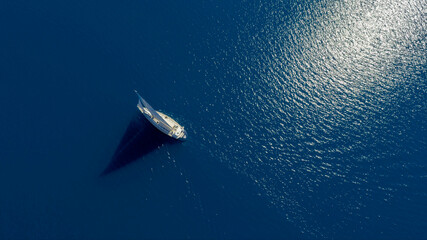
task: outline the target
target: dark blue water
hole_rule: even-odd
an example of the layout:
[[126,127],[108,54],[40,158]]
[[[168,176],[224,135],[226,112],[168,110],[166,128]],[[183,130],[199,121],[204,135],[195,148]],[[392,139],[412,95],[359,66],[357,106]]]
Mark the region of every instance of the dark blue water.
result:
[[[427,239],[427,161],[426,2],[421,0],[334,1],[330,0],[214,1],[33,1],[0,1],[0,239],[143,239],[148,238],[277,239]],[[165,144],[106,176],[98,176],[107,167],[135,117],[137,99],[132,90],[137,89],[155,107],[172,116],[187,129],[189,140],[180,144]]]

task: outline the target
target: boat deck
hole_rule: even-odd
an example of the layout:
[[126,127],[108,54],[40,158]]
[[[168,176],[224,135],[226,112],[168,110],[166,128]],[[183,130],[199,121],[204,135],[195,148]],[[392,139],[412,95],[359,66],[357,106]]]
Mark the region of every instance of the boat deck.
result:
[[158,111],[155,112],[165,121],[170,127],[171,128],[167,127],[169,129],[165,129],[166,126],[159,124],[160,121],[152,116],[147,108],[142,106],[138,103],[138,109],[146,116],[148,120],[155,123],[154,126],[167,135],[176,139],[185,140],[186,138],[186,132],[183,127],[179,124],[173,119],[165,114]]

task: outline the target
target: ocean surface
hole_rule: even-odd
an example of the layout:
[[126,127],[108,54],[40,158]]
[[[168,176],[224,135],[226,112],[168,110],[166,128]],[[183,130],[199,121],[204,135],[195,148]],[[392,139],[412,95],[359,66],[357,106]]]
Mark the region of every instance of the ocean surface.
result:
[[[0,239],[329,239],[427,239],[427,83],[426,79],[427,39],[427,2],[423,0],[232,0],[228,1],[198,0],[52,1],[1,0],[0,6]],[[147,152],[139,141],[130,141],[131,151],[125,154],[129,161],[110,173],[100,176],[124,145],[123,140],[132,139],[133,129],[141,126],[134,89],[138,90],[152,106],[171,116],[187,128],[188,141],[181,143],[157,143]],[[134,130],[147,144],[153,135]]]

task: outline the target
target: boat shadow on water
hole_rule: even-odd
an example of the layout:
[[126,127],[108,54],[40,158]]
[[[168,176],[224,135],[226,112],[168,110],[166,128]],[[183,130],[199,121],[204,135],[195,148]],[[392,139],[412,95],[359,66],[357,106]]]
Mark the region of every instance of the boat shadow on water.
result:
[[146,119],[142,113],[138,111],[134,116],[128,126],[109,164],[101,174],[102,177],[129,164],[149,153],[157,149],[164,144],[172,144],[180,142],[168,136],[161,132],[156,128]]

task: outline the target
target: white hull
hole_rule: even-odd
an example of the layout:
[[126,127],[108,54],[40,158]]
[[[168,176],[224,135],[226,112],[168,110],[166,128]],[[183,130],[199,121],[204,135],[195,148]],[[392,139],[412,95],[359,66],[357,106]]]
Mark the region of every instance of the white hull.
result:
[[141,113],[146,117],[148,121],[160,131],[168,136],[178,140],[185,141],[187,137],[187,134],[183,126],[177,123],[176,121],[165,114],[157,111],[153,109],[150,105],[138,95],[140,99],[137,106]]

